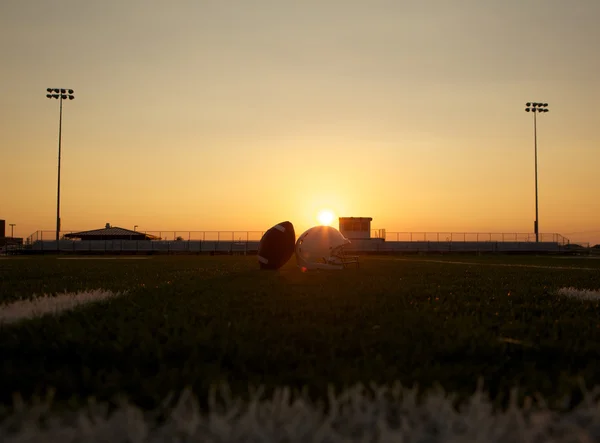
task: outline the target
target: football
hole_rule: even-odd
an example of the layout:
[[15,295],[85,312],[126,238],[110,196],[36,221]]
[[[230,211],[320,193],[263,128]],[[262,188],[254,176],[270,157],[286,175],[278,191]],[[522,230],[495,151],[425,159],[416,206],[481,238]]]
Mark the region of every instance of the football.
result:
[[258,261],[261,269],[277,270],[287,263],[294,253],[295,245],[295,231],[292,223],[288,221],[284,221],[272,227],[264,233],[260,241],[258,251]]

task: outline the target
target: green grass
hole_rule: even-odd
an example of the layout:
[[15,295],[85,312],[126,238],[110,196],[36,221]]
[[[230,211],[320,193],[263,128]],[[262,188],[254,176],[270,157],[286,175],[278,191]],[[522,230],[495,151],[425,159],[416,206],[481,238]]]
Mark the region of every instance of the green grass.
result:
[[[461,396],[471,395],[480,376],[494,399],[502,404],[511,388],[519,386],[523,396],[538,392],[553,402],[568,394],[577,399],[580,378],[589,386],[600,383],[600,328],[599,303],[567,299],[553,294],[560,286],[600,289],[600,260],[564,259],[549,257],[471,256],[362,257],[361,269],[332,272],[302,273],[291,262],[278,272],[259,271],[255,257],[157,256],[147,260],[57,260],[51,257],[0,260],[0,302],[4,303],[38,294],[99,288],[130,292],[127,296],[98,305],[81,308],[58,317],[47,317],[0,328],[0,403],[11,403],[13,392],[42,396],[52,386],[56,400],[78,406],[89,395],[108,400],[121,393],[144,407],[154,407],[171,391],[177,392],[189,385],[202,398],[213,384],[226,380],[236,395],[248,393],[248,385],[264,385],[268,390],[284,384],[307,389],[315,397],[323,396],[329,383],[339,388],[362,382],[418,384],[425,389],[437,383]],[[548,265],[554,269],[500,266],[495,264]],[[461,261],[475,264],[441,263],[437,261]]]

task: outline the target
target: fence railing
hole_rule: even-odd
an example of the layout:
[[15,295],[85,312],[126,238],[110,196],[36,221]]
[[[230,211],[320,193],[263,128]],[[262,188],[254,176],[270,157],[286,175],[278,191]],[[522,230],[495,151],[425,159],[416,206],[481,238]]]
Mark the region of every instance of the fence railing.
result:
[[[528,242],[536,242],[535,233],[501,233],[479,232],[389,232],[382,230],[372,230],[370,238],[380,238],[386,241],[405,242]],[[141,233],[153,235],[159,240],[166,241],[244,242],[260,241],[264,231],[178,231],[159,230],[155,231],[138,231]],[[30,235],[26,241],[29,246],[37,241],[51,241],[56,240],[56,231],[44,230],[39,230]],[[540,242],[552,242],[565,245],[570,243],[569,239],[557,233],[541,233],[539,237]],[[64,240],[64,235],[82,231],[62,231],[59,237]],[[134,240],[133,236],[129,240]]]
[[[261,231],[137,231],[141,234],[148,234],[156,237],[156,240],[169,241],[204,241],[217,242],[222,241],[233,242],[240,242],[259,241],[264,233]],[[28,237],[26,243],[31,244],[37,241],[56,241],[56,231],[41,230],[35,232]],[[64,240],[64,235],[82,231],[60,231],[59,239]],[[135,240],[136,238],[133,234],[129,239],[123,238],[129,240]]]
[[[387,241],[418,242],[428,241],[431,242],[536,242],[536,237],[534,233],[501,233],[479,232],[388,232],[381,230],[375,230],[370,237],[375,238],[383,238]],[[541,233],[539,236],[539,242],[552,242],[565,245],[570,243],[568,239],[560,234],[554,233]]]

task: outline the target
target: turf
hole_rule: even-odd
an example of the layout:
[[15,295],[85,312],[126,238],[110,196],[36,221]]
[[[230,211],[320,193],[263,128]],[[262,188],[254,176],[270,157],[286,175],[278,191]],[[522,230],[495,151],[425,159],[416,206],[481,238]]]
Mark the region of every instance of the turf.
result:
[[564,259],[549,257],[474,256],[442,257],[363,257],[360,269],[337,272],[302,273],[291,262],[278,272],[259,271],[255,257],[157,256],[147,260],[58,260],[54,257],[0,259],[0,304],[37,295],[98,288],[129,293],[125,296],[63,314],[0,327],[0,403],[10,403],[16,391],[26,397],[44,394],[53,387],[57,401],[74,406],[82,404],[87,396],[108,400],[121,393],[143,408],[154,408],[170,392],[179,392],[188,385],[201,399],[215,383],[226,381],[237,396],[247,394],[249,385],[264,385],[268,391],[283,385],[305,390],[313,397],[323,397],[329,384],[341,390],[358,382],[383,384],[395,382],[427,388],[438,384],[462,397],[471,395],[480,376],[495,403],[505,403],[511,388],[518,386],[522,395],[541,394],[549,401],[557,402],[570,394],[577,403],[581,380],[589,386],[600,383],[600,322],[598,302],[574,300],[555,294],[560,287],[600,289],[600,260]]

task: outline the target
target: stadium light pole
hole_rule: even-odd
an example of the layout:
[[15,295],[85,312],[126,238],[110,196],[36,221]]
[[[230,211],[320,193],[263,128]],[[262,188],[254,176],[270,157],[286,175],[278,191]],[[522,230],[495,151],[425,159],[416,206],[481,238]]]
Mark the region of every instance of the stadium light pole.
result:
[[56,234],[57,251],[59,251],[59,247],[60,221],[60,186],[61,164],[61,143],[62,121],[62,104],[64,99],[74,100],[74,91],[71,89],[47,88],[47,93],[46,97],[49,99],[58,99],[60,104],[59,109],[59,130],[58,153],[58,173],[57,196]]
[[535,167],[535,215],[534,230],[536,238],[536,242],[539,242],[539,225],[538,202],[538,176],[537,153],[537,119],[536,115],[539,113],[544,113],[549,111],[547,103],[531,102],[527,102],[526,105],[525,112],[533,112],[534,128],[534,145]]

